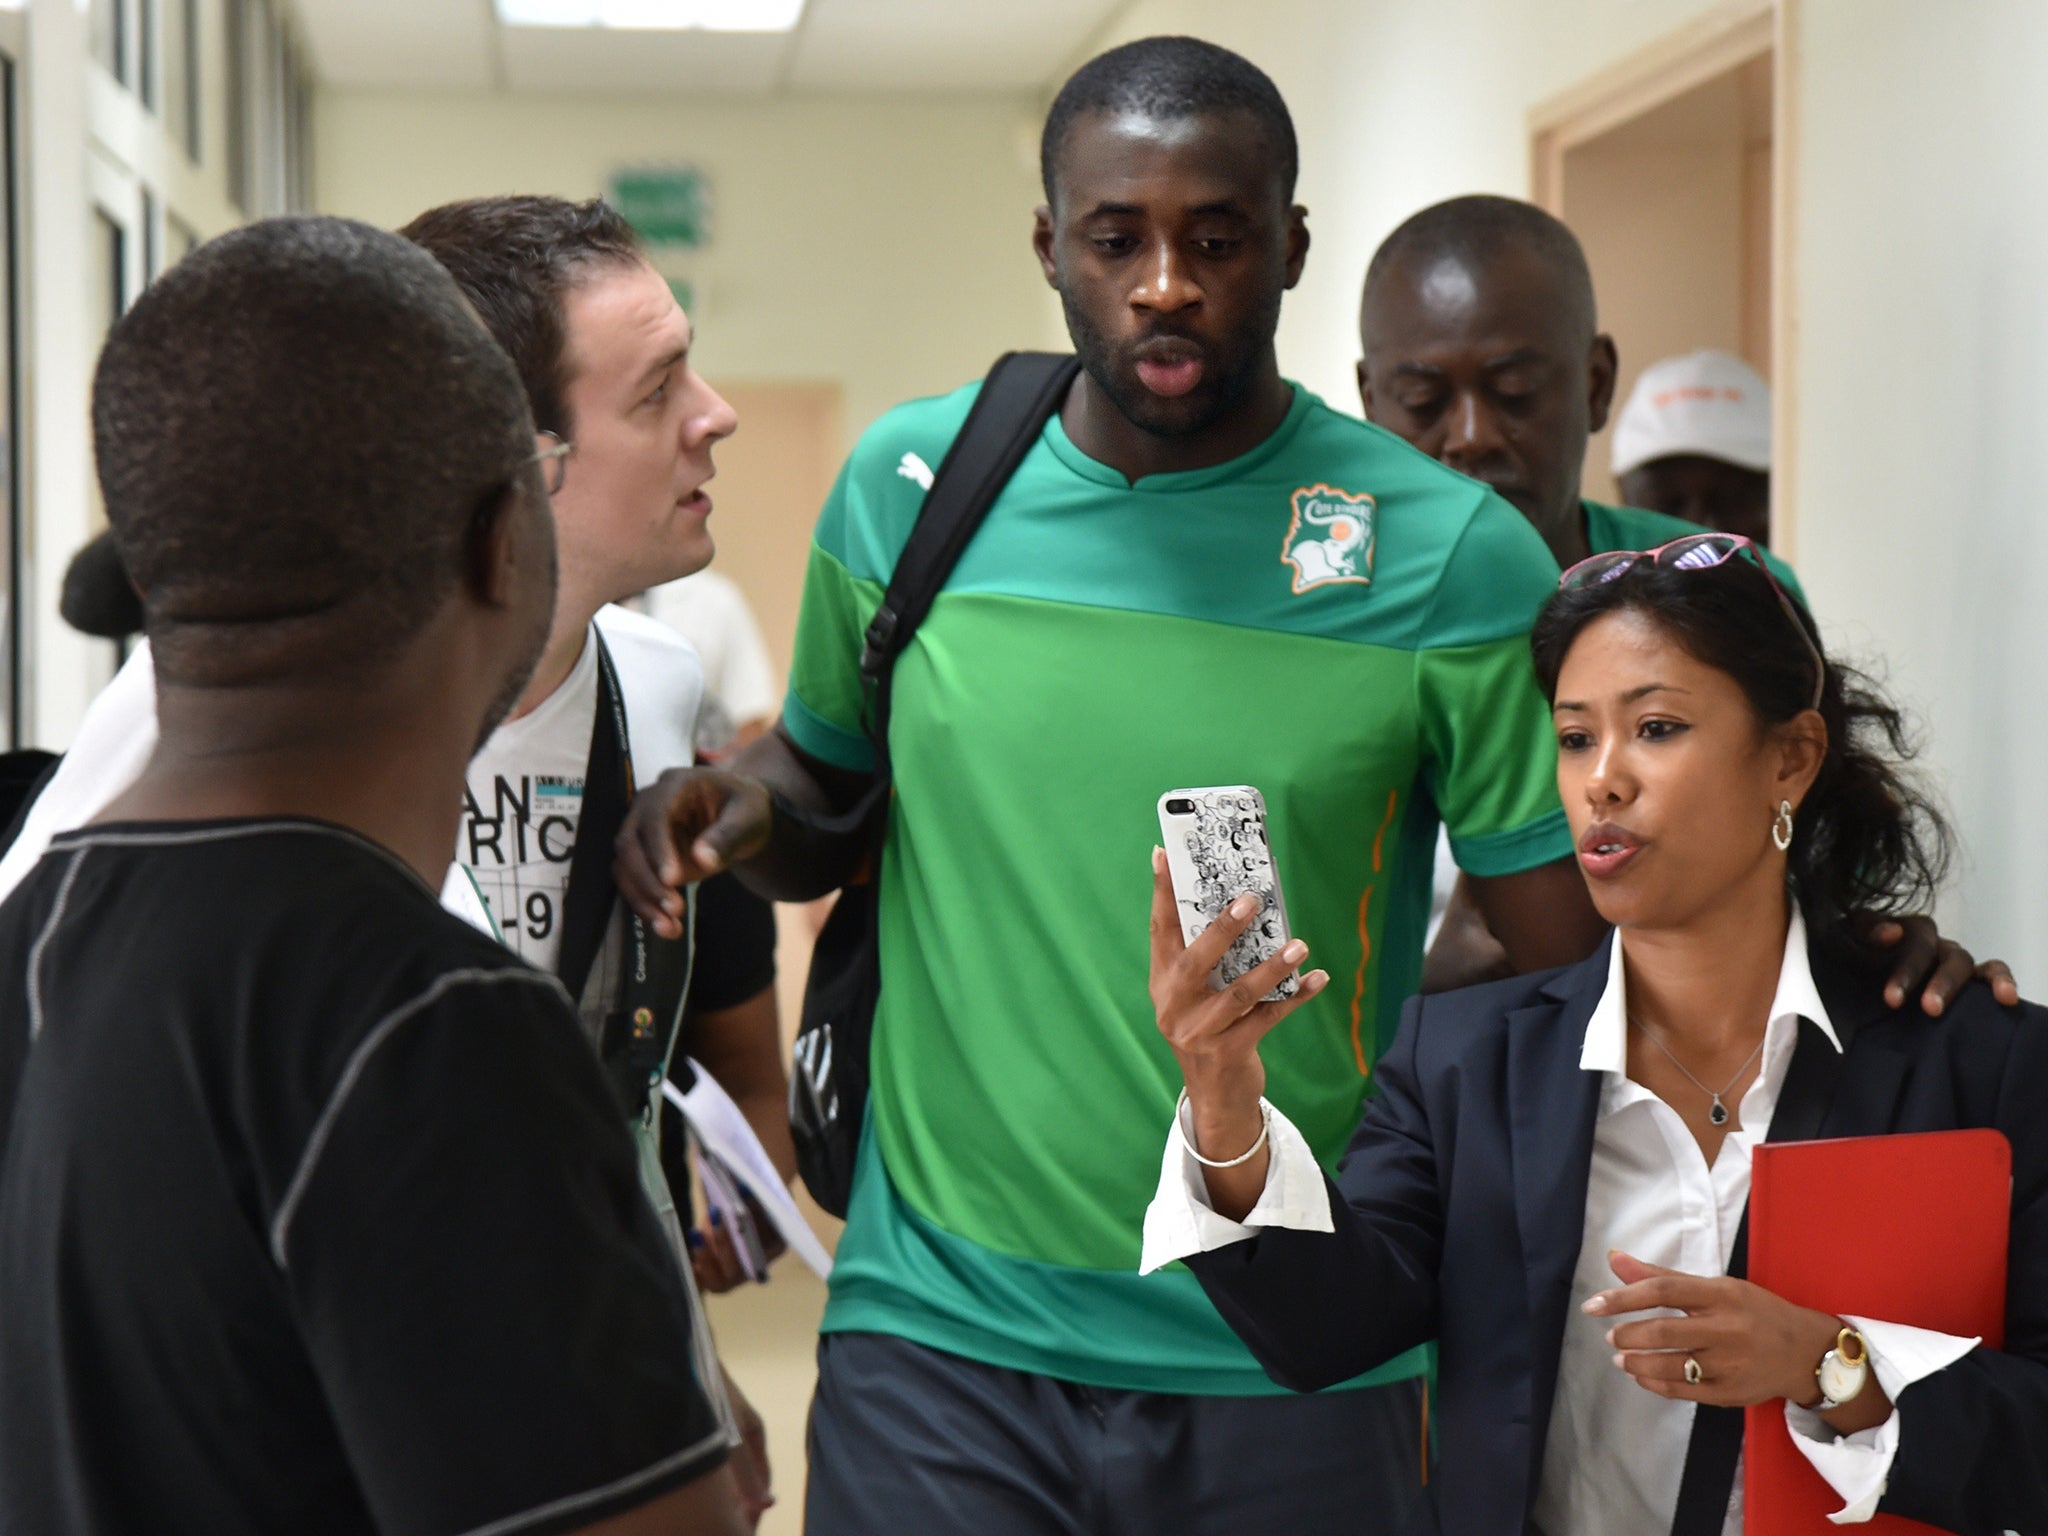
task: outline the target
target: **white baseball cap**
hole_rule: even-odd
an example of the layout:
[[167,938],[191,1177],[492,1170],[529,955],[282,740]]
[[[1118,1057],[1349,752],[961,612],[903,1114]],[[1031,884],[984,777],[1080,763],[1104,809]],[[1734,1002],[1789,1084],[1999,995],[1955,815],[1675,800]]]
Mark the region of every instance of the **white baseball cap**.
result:
[[1612,472],[1618,476],[1648,462],[1675,455],[1696,455],[1722,460],[1751,470],[1769,471],[1771,458],[1771,403],[1769,385],[1748,364],[1724,352],[1704,350],[1655,362],[1640,374],[1616,423],[1612,441]]

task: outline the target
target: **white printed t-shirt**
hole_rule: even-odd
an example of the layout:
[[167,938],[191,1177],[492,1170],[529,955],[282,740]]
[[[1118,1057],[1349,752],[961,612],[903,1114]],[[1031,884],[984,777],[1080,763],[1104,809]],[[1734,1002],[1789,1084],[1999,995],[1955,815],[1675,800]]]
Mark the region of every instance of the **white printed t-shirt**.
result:
[[587,642],[566,680],[530,713],[501,723],[469,764],[456,854],[458,862],[467,868],[505,944],[538,968],[552,972],[557,968],[562,913],[583,801],[584,782],[598,696],[597,647]]
[[[564,903],[584,798],[584,782],[599,696],[597,647],[587,641],[568,677],[529,714],[502,722],[469,765],[456,850],[457,862],[473,879],[504,942],[530,963],[552,972],[557,970]],[[703,669],[693,648],[668,627],[631,610],[609,605],[593,621],[612,657],[624,703],[636,790],[664,772],[693,762],[691,741],[703,692]]]

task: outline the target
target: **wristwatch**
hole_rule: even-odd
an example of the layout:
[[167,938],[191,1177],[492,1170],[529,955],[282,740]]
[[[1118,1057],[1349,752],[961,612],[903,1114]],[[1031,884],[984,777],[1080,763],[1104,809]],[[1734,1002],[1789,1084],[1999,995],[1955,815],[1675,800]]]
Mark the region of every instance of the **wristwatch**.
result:
[[1824,1354],[1815,1372],[1822,1400],[1813,1411],[1824,1412],[1843,1406],[1858,1397],[1867,1383],[1870,1371],[1867,1346],[1863,1337],[1854,1327],[1844,1326],[1838,1333],[1834,1347]]

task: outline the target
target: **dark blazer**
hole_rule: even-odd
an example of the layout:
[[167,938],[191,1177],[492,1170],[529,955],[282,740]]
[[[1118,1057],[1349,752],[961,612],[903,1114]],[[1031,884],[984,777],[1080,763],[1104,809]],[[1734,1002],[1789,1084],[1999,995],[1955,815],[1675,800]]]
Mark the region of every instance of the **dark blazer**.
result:
[[[1582,1227],[1602,1075],[1579,1068],[1585,1026],[1607,982],[1608,946],[1579,966],[1410,1001],[1396,1041],[1375,1069],[1377,1089],[1330,1192],[1335,1234],[1275,1229],[1188,1261],[1221,1313],[1277,1382],[1306,1392],[1341,1382],[1431,1337],[1441,1341],[1437,1404],[1441,1455],[1427,1525],[1455,1536],[1524,1536],[1540,1475]],[[1779,1140],[1994,1126],[2012,1140],[2014,1185],[2005,1351],[1980,1348],[1901,1394],[1901,1446],[1880,1509],[1955,1531],[2048,1530],[2048,1009],[2002,1007],[1975,983],[1938,1019],[1883,1004],[1881,974],[1813,959],[1814,979],[1844,1048],[1839,1056],[1814,1024],[1803,1024],[1768,1136]],[[1716,1508],[1725,1508],[1728,1473],[1722,1473]]]

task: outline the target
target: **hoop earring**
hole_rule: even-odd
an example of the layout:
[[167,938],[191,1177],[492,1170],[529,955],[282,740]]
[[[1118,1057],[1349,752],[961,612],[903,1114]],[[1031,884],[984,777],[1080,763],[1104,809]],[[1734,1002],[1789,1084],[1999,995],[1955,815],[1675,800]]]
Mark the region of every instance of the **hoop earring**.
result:
[[1789,800],[1782,800],[1772,825],[1771,834],[1775,846],[1781,851],[1788,851],[1792,843],[1794,832],[1793,809]]

